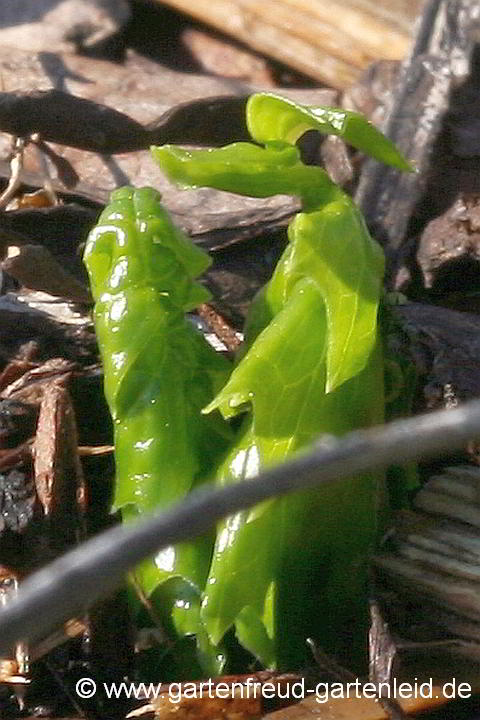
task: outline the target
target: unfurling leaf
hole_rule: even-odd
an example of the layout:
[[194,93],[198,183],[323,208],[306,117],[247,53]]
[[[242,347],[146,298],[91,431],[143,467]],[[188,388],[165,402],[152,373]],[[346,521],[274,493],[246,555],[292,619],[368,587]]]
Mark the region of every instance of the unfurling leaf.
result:
[[340,136],[348,143],[375,159],[404,171],[413,171],[412,167],[389,139],[385,136],[360,113],[339,108],[320,106],[306,107],[287,99],[268,93],[259,93],[250,97],[247,106],[247,123],[250,134],[255,141],[262,144],[274,141],[282,141],[294,144],[307,130],[316,130],[324,134]]
[[[218,417],[204,417],[199,412],[229,375],[229,363],[211,348],[185,317],[185,311],[208,299],[209,293],[194,280],[210,263],[210,259],[173,225],[166,211],[160,205],[160,195],[150,187],[137,190],[126,188],[113,193],[111,201],[87,241],[85,259],[95,298],[95,326],[105,371],[105,391],[114,422],[116,471],[115,507],[122,510],[124,519],[131,521],[146,512],[166,507],[183,498],[194,487],[208,478],[231,436],[228,426]],[[174,581],[179,593],[172,603],[177,629],[186,622],[189,633],[195,632],[200,639],[199,601],[209,566],[214,535],[178,546],[167,548],[136,570],[137,581],[146,595],[150,595],[164,583]]]

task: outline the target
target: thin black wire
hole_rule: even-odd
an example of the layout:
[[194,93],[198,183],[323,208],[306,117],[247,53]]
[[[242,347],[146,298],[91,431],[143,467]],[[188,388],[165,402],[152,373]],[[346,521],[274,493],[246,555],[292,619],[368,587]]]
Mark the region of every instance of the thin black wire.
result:
[[399,421],[381,427],[353,432],[340,439],[329,437],[310,451],[300,454],[286,463],[263,472],[256,478],[218,489],[202,488],[168,511],[154,516],[133,526],[118,526],[95,537],[63,556],[30,577],[22,584],[19,595],[0,612],[0,653],[9,651],[15,642],[39,640],[67,620],[85,611],[86,607],[106,595],[121,583],[126,572],[144,558],[157,552],[162,548],[203,534],[221,518],[275,496],[332,482],[367,471],[438,455],[443,451],[459,448],[473,438],[480,437],[480,399],[458,407]]

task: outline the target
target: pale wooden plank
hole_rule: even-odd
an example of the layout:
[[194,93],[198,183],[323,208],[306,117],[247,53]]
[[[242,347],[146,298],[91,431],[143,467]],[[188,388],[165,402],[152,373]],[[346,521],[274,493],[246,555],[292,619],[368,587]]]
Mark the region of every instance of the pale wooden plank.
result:
[[354,82],[362,70],[371,62],[379,59],[402,60],[408,52],[413,30],[414,18],[423,6],[421,0],[390,0],[388,4],[376,3],[372,0],[336,0],[335,4],[321,0],[211,0],[156,0],[217,29],[261,52],[323,83],[342,90]]

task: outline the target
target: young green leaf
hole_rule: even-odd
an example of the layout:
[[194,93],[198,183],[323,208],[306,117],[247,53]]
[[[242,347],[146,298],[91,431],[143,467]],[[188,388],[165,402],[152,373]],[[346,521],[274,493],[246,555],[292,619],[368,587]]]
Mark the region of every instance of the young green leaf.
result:
[[351,199],[331,182],[321,168],[303,165],[295,147],[273,146],[262,148],[246,143],[239,143],[218,150],[204,151],[186,151],[166,146],[152,150],[154,157],[170,178],[190,186],[202,185],[261,197],[275,193],[286,193],[299,196],[308,212],[299,214],[289,227],[291,245],[279,264],[289,266],[288,272],[276,273],[272,287],[283,281],[286,286],[276,295],[287,294],[312,264],[311,275],[326,304],[328,328],[326,391],[329,392],[362,370],[375,344],[377,313],[383,275],[383,251],[370,236],[360,213]]
[[152,156],[169,179],[186,188],[194,188],[206,186],[243,195],[255,197],[267,197],[277,194],[295,195],[301,198],[305,206],[318,205],[319,199],[326,200],[339,191],[323,169],[315,166],[307,166],[302,163],[299,150],[295,147],[282,142],[274,142],[265,147],[261,147],[248,143],[236,143],[220,148],[205,150],[187,150],[171,145],[151,148]]
[[[217,469],[217,483],[228,483],[256,476],[262,467],[277,463],[322,437],[383,421],[383,370],[377,334],[377,314],[383,271],[383,252],[369,235],[357,208],[320,168],[304,165],[293,143],[307,128],[340,135],[363,151],[401,169],[411,169],[394,146],[360,115],[332,108],[305,108],[271,95],[255,95],[248,102],[248,124],[254,139],[267,147],[240,142],[218,150],[188,151],[172,147],[152,148],[152,154],[171,179],[187,187],[205,186],[260,197],[281,193],[301,197],[304,211],[291,223],[287,247],[272,278],[253,303],[246,329],[246,350],[222,390],[211,400],[227,370],[184,320],[183,313],[205,297],[205,291],[193,281],[209,261],[172,226],[151,190],[123,191],[88,242],[86,256],[97,302],[96,321],[107,374],[106,390],[116,424],[118,482],[116,502],[128,519],[154,506],[168,506]],[[165,550],[136,570],[137,582],[153,597],[161,598],[179,635],[195,634],[205,673],[214,673],[225,661],[217,646],[232,625],[240,642],[265,664],[290,669],[307,663],[305,639],[311,635],[325,648],[353,665],[363,654],[367,620],[366,585],[368,556],[376,540],[383,495],[383,478],[369,474],[334,485],[271,501],[227,519],[218,529],[214,552],[209,538]],[[231,439],[216,410],[226,419],[244,413],[235,438]]]
[[247,123],[250,134],[255,141],[263,144],[274,141],[282,141],[294,144],[307,130],[316,130],[322,133],[340,136],[348,143],[375,159],[404,171],[413,171],[412,167],[405,159],[392,142],[379,131],[361,114],[343,109],[322,106],[306,107],[287,99],[268,93],[260,93],[250,96],[247,105]]
[[[354,428],[383,421],[383,371],[377,336],[377,313],[384,268],[383,252],[370,236],[361,215],[349,197],[333,185],[318,168],[304,166],[291,144],[308,129],[337,134],[369,154],[402,169],[411,169],[394,146],[360,115],[330,108],[303,108],[275,96],[255,95],[248,102],[248,123],[252,137],[267,146],[261,149],[244,143],[209,152],[181,151],[169,147],[153,149],[155,159],[170,178],[188,187],[206,186],[261,197],[278,192],[300,196],[304,210],[289,225],[289,243],[271,280],[252,303],[246,328],[246,350],[226,385],[203,412],[219,409],[225,418],[245,414],[239,434],[218,472],[217,481],[222,484],[255,477],[263,467],[276,463],[325,434],[341,434]],[[262,661],[285,669],[306,663],[305,638],[313,635],[328,652],[343,653],[350,663],[365,651],[367,559],[376,539],[384,478],[367,475],[336,486],[268,502],[249,512],[238,513],[221,524],[202,605],[202,616],[212,642],[217,644],[233,624],[239,641]]]
[[[210,264],[210,259],[173,225],[166,211],[161,207],[159,194],[151,188],[136,190],[125,188],[116,192],[87,241],[85,259],[95,298],[95,326],[105,372],[105,391],[114,422],[117,477],[114,504],[128,521],[156,508],[167,507],[182,498],[195,486],[207,479],[231,437],[231,432],[219,416],[201,417],[200,411],[229,375],[229,363],[211,348],[185,317],[184,312],[209,298],[209,293],[193,279]],[[162,583],[178,578],[197,595],[197,603],[190,602],[183,607],[183,615],[190,613],[190,622],[201,632],[198,600],[209,568],[213,536],[163,550],[137,572],[143,590],[148,596]]]
[[[361,658],[367,620],[366,585],[367,559],[376,539],[382,479],[368,474],[337,485],[262,504],[253,510],[228,518],[217,531],[217,543],[202,606],[202,616],[213,643],[219,642],[232,623],[236,626],[237,636],[258,658],[275,657],[275,664],[282,669],[302,666],[308,660],[304,638],[314,636],[325,650],[343,654],[351,662]],[[282,307],[254,341],[229,380],[207,411],[217,408],[226,416],[247,411],[239,437],[220,468],[217,481],[222,484],[255,477],[261,468],[280,461],[324,434],[341,434],[359,426],[383,421],[382,362],[377,349],[371,352],[364,370],[329,394],[324,393],[328,334],[325,304],[315,282],[309,277],[298,280],[288,298],[274,298]]]
[[384,258],[382,250],[370,236],[360,213],[348,196],[330,203],[317,212],[299,213],[289,227],[292,246],[297,249],[290,258],[291,277],[289,284],[296,282],[296,276],[309,275],[313,278],[323,297],[326,305],[328,332],[326,382],[326,393],[330,392],[363,370],[376,342],[377,315],[384,270]]

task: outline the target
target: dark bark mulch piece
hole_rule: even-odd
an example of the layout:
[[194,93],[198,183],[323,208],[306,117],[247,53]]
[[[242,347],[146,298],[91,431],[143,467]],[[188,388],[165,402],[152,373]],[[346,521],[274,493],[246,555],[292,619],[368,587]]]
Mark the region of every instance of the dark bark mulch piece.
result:
[[446,207],[452,190],[458,190],[460,175],[474,171],[471,160],[458,172],[458,163],[447,150],[443,129],[445,116],[455,100],[455,89],[463,82],[476,82],[469,68],[474,66],[475,35],[471,30],[477,24],[475,4],[464,0],[441,2],[430,0],[425,9],[421,25],[410,57],[400,71],[397,85],[392,94],[392,102],[383,131],[393,140],[416,169],[416,173],[404,174],[369,160],[365,163],[356,197],[375,237],[383,243],[389,262],[389,282],[393,286],[408,282],[411,271],[407,266],[400,281],[398,274],[415,250],[407,243],[424,226],[426,221]]
[[14,359],[41,362],[53,357],[62,356],[68,360],[77,361],[84,364],[90,364],[96,360],[96,342],[92,329],[88,324],[70,325],[54,319],[46,313],[29,306],[24,302],[17,301],[5,295],[0,301],[0,320],[2,328],[2,336],[0,340],[0,367],[4,367]]

